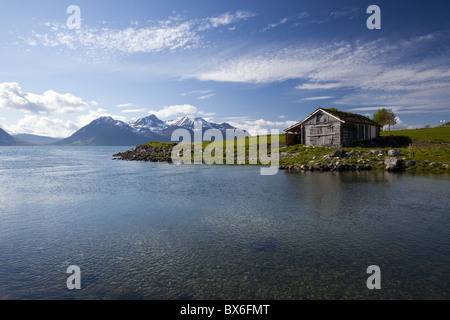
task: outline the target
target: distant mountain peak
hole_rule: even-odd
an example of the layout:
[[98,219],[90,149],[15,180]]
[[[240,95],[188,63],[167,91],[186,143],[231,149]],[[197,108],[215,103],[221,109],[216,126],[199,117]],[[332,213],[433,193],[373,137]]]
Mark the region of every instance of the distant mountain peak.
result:
[[163,128],[167,126],[167,124],[163,121],[158,118],[154,115],[149,115],[149,116],[131,121],[129,123],[130,126],[139,131],[144,130],[144,131],[148,131],[149,129],[154,130],[158,130]]
[[171,142],[173,132],[179,128],[183,128],[192,133],[194,132],[194,125],[196,121],[201,122],[203,130],[212,129],[217,129],[224,133],[228,129],[237,129],[227,124],[217,124],[206,120],[201,117],[187,116],[182,117],[176,120],[168,121],[161,120],[155,115],[150,115],[143,118],[136,119],[126,123],[122,121],[113,119],[111,116],[104,116],[96,119],[76,132],[70,137],[53,143],[57,145],[140,145],[147,142],[157,141],[162,142]]
[[209,122],[201,117],[187,116],[185,116],[174,120],[166,122],[171,126],[174,126],[192,129],[194,126],[195,122],[201,122],[202,126],[205,127],[210,127],[214,126],[214,124],[210,122]]

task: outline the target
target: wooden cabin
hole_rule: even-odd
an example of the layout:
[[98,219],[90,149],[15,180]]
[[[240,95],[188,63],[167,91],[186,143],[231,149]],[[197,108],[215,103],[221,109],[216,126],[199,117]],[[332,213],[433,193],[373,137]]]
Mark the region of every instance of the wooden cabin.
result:
[[379,137],[381,128],[379,124],[362,115],[346,112],[339,111],[335,109],[327,109],[319,108],[302,121],[284,130],[286,138],[286,145],[302,144],[316,146],[344,147],[350,145],[358,141],[370,140]]

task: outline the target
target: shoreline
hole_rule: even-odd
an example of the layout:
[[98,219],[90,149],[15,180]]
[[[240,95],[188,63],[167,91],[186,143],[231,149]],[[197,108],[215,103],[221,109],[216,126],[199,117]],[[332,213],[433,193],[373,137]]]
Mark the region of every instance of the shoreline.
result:
[[[450,166],[447,161],[436,161],[437,156],[430,156],[429,159],[425,159],[428,149],[423,156],[423,148],[415,148],[414,150],[406,148],[371,148],[361,147],[336,149],[336,148],[306,146],[302,145],[297,145],[290,147],[280,147],[279,170],[292,171],[313,171],[317,172],[336,171],[380,171],[401,172],[443,174],[450,174]],[[172,163],[171,152],[176,143],[162,143],[155,142],[138,146],[127,151],[118,153],[113,155],[113,160],[159,162],[163,162]],[[245,164],[228,164],[231,165],[248,165],[248,155],[247,155]],[[442,158],[447,159],[446,155]]]

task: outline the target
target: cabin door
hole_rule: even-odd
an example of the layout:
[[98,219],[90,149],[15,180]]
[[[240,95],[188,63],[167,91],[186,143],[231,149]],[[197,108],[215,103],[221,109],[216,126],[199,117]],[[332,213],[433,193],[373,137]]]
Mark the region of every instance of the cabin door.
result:
[[333,127],[330,123],[330,125],[322,125],[310,126],[310,139],[311,145],[322,146],[328,146],[333,145],[333,141],[334,133]]

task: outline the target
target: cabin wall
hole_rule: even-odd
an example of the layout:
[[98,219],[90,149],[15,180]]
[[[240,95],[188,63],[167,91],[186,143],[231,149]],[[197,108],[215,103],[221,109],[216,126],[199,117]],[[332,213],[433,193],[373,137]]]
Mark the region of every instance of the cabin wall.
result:
[[370,140],[377,138],[380,134],[380,130],[378,126],[373,125],[358,123],[345,123],[342,127],[342,146],[349,146],[354,143],[359,141]]
[[307,121],[303,123],[302,138],[302,143],[307,145],[322,146],[333,146],[338,147],[341,143],[341,122],[335,118],[321,112],[319,112]]

